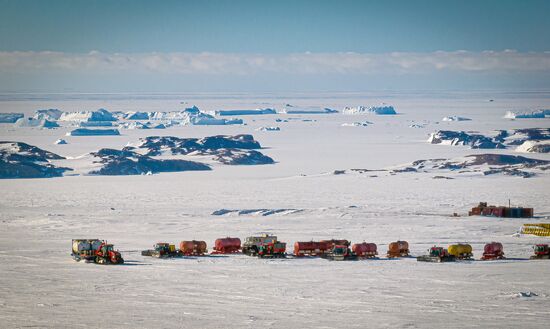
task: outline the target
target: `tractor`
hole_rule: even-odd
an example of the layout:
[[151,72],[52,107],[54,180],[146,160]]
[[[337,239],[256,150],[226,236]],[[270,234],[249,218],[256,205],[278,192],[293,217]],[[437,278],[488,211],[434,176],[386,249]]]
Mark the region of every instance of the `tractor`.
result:
[[341,244],[337,244],[332,247],[332,248],[325,256],[326,259],[331,260],[339,261],[348,260],[356,260],[357,256],[353,253],[351,251],[348,245]]
[[286,257],[286,243],[277,241],[278,242],[276,242],[261,244],[258,248],[257,256],[261,258],[282,258]]
[[95,263],[100,264],[122,264],[125,262],[121,256],[120,252],[114,250],[113,245],[103,242],[100,246],[95,253]]
[[141,252],[142,256],[149,256],[159,258],[179,257],[183,255],[182,254],[179,250],[176,250],[175,245],[163,242],[159,242],[152,246],[155,249],[145,250]]
[[444,248],[440,247],[433,246],[428,250],[429,254],[417,257],[417,261],[432,262],[450,262],[455,261],[455,256],[449,254],[448,250]]
[[242,246],[242,250],[243,254],[250,256],[257,256],[259,252],[260,247],[263,245],[275,244],[278,243],[277,237],[272,235],[267,234],[263,234],[259,236],[255,236],[247,237],[243,245]]
[[531,256],[530,259],[550,259],[550,249],[548,244],[538,244],[533,247],[534,251],[534,255]]

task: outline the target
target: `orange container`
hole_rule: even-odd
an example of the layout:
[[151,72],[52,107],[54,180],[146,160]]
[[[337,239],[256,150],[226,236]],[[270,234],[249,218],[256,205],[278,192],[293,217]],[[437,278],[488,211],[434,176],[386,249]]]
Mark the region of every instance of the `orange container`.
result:
[[188,255],[201,255],[207,252],[207,245],[205,241],[189,240],[191,241],[181,241],[180,244],[180,249],[183,254]]

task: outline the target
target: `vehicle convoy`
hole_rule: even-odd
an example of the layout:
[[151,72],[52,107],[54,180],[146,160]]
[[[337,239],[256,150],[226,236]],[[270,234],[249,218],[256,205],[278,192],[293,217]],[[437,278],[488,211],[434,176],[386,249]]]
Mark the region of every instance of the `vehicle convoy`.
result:
[[236,253],[240,252],[241,248],[241,240],[238,238],[234,238],[229,237],[225,238],[220,238],[216,240],[215,241],[214,247],[212,253],[213,254],[227,254]]
[[417,261],[430,262],[450,262],[455,261],[455,256],[450,254],[446,248],[434,246],[428,250],[429,254],[428,255],[424,255],[417,257]]
[[486,244],[484,248],[484,252],[482,257],[481,260],[487,260],[504,259],[503,245],[501,243],[497,242],[492,242],[487,244]]
[[113,245],[98,239],[72,239],[72,251],[71,256],[77,261],[84,260],[88,262],[93,262],[99,264],[123,264],[124,262],[119,251],[114,250]]
[[409,256],[409,245],[407,241],[397,241],[389,244],[388,249],[387,256],[388,258],[407,257]]
[[369,243],[363,242],[364,243],[357,244],[353,244],[352,247],[352,252],[360,258],[373,258],[377,256],[378,254],[377,249],[377,245],[373,243]]
[[242,246],[242,253],[251,256],[257,256],[261,247],[259,246],[273,244],[277,243],[277,236],[267,234],[263,234],[259,236],[251,236],[246,238]]
[[258,251],[257,256],[261,258],[282,258],[286,257],[286,243],[278,241],[274,242],[261,244],[258,248]]
[[357,256],[350,250],[349,245],[339,244],[335,244],[332,248],[324,257],[330,260],[340,261],[347,260],[356,260]]
[[531,256],[530,259],[550,259],[550,248],[548,244],[538,244],[533,247],[534,251],[534,255]]
[[185,241],[181,241],[180,244],[180,253],[186,256],[203,256],[208,253],[207,252],[207,245],[205,241],[192,240],[189,240]]
[[472,248],[470,244],[464,244],[458,243],[460,244],[454,244],[449,246],[448,249],[449,254],[453,256],[458,260],[467,260],[472,259],[473,255],[472,250]]
[[308,241],[304,242],[295,242],[294,247],[294,256],[297,257],[311,256],[318,257],[324,256],[330,252],[333,246],[331,243],[324,241]]
[[141,251],[142,256],[148,256],[160,258],[164,258],[181,257],[182,253],[178,250],[176,250],[175,246],[176,245],[164,242],[160,242],[153,245],[153,249],[145,250]]

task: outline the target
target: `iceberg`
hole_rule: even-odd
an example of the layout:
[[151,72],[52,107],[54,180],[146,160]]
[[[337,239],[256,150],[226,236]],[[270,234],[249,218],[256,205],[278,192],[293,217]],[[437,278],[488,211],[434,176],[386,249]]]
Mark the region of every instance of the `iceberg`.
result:
[[289,107],[285,107],[284,109],[279,112],[279,113],[286,114],[326,114],[339,113],[337,112],[339,111],[328,108],[321,108],[311,107],[305,108]]
[[24,117],[25,116],[21,113],[0,113],[0,123],[14,123],[18,120]]
[[471,119],[469,118],[457,116],[447,116],[442,119],[442,121],[452,122],[461,121],[471,121]]
[[237,109],[231,110],[218,110],[209,112],[209,114],[217,116],[227,116],[248,115],[257,115],[272,114],[276,114],[276,109],[267,108],[265,109],[245,109],[241,110]]
[[505,115],[504,114],[504,118],[511,119],[516,119],[537,118],[545,118],[546,112],[546,110],[537,110],[539,111],[535,111],[529,112],[527,111],[523,112],[507,111]]
[[150,113],[149,119],[153,121],[167,121],[171,122],[175,124],[186,125],[224,125],[243,124],[243,120],[239,119],[219,119],[209,114],[202,112],[195,106],[191,108],[187,108],[183,111],[161,112],[154,112]]
[[50,121],[45,119],[25,118],[22,118],[18,120],[17,120],[15,124],[15,126],[20,127],[28,127],[47,128],[56,128],[60,126],[54,121]]
[[280,127],[260,127],[255,130],[257,131],[280,131]]
[[40,109],[36,111],[33,117],[33,118],[38,119],[44,119],[52,121],[58,121],[63,113],[63,112],[57,109]]
[[363,106],[351,107],[347,107],[342,110],[343,115],[344,114],[352,115],[359,114],[366,114],[389,115],[393,115],[397,114],[393,106],[385,105],[381,105],[383,106],[373,106],[367,107]]
[[93,129],[79,128],[65,134],[68,136],[101,136],[116,135],[120,135],[118,129]]
[[124,119],[129,120],[149,120],[150,115],[148,112],[144,112],[130,111],[131,112],[126,112],[123,116]]
[[81,121],[83,122],[79,122],[79,127],[112,127],[113,125],[111,121]]
[[117,118],[114,117],[112,113],[104,109],[98,109],[100,110],[92,111],[68,112],[63,112],[59,119],[61,121],[75,121],[79,122],[86,121],[117,121]]

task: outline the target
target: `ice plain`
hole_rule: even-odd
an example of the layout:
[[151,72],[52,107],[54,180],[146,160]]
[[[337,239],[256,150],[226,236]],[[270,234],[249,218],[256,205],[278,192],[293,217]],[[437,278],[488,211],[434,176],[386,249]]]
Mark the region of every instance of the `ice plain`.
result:
[[[513,120],[502,118],[508,110],[549,108],[550,93],[460,92],[411,92],[393,93],[89,95],[0,95],[0,113],[23,113],[29,118],[39,108],[56,108],[66,111],[103,108],[115,111],[168,111],[195,105],[205,111],[223,108],[280,108],[287,103],[300,107],[341,109],[357,105],[393,104],[399,115],[354,117],[374,123],[366,127],[341,127],[351,119],[343,114],[267,114],[242,117],[246,125],[173,127],[153,131],[124,128],[119,136],[65,136],[67,128],[43,129],[0,124],[0,140],[21,141],[67,157],[77,157],[104,147],[121,148],[149,135],[201,137],[219,134],[252,134],[263,146],[262,152],[277,161],[274,165],[250,166],[228,166],[213,164],[213,171],[164,173],[148,176],[68,176],[56,178],[0,180],[0,321],[3,327],[75,328],[84,327],[137,328],[258,328],[440,328],[478,327],[485,328],[545,328],[550,320],[550,261],[528,261],[533,243],[549,242],[548,238],[513,235],[524,222],[550,222],[550,178],[548,174],[525,178],[497,175],[464,177],[451,180],[433,179],[433,174],[409,173],[394,175],[333,175],[334,171],[354,168],[379,169],[431,158],[453,158],[473,154],[492,153],[521,155],[550,161],[550,154],[522,154],[513,149],[483,150],[427,143],[429,134],[438,130],[460,130],[487,133],[499,129],[550,128],[550,118]],[[414,259],[331,262],[321,259],[262,260],[241,256],[157,260],[142,257],[139,251],[159,241],[176,242],[186,239],[204,239],[210,247],[217,237],[234,236],[242,238],[260,232],[271,232],[288,243],[288,252],[295,241],[328,238],[346,238],[354,242],[376,242],[382,257],[391,241],[402,239],[409,241],[413,255],[422,255],[429,246],[465,242],[473,245],[475,257],[479,258],[485,242],[502,241],[507,261],[442,264],[419,263]],[[107,239],[119,249],[128,264],[121,266],[102,266],[74,262],[70,257],[70,239],[86,237]],[[480,200],[505,205],[510,198],[512,204],[534,207],[537,218],[529,220],[449,216],[455,212],[463,215]],[[211,215],[218,209],[301,209],[272,215]],[[471,121],[441,122],[441,118],[451,115],[469,117]],[[277,133],[256,131],[257,127],[281,126]],[[68,141],[66,145],[53,144],[59,137]],[[522,297],[520,293],[532,292],[538,296]]]

